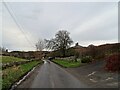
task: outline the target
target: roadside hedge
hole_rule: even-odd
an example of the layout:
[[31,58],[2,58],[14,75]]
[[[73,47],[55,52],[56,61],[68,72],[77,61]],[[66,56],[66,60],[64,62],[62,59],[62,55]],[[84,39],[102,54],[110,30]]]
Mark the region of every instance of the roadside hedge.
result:
[[90,56],[86,56],[81,58],[81,63],[88,63],[92,61],[92,57]]
[[13,66],[3,70],[2,73],[3,73],[2,76],[2,90],[9,90],[14,83],[18,81],[32,69],[32,68],[41,63],[41,61],[34,61],[27,63],[16,66]]
[[111,55],[106,58],[106,62],[105,69],[109,71],[120,71],[120,62],[119,57],[120,59],[120,53],[116,53],[116,54]]

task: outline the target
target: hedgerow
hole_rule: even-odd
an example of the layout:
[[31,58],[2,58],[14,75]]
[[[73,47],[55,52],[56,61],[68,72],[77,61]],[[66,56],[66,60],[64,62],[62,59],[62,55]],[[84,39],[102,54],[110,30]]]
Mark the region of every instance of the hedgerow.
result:
[[116,54],[111,55],[106,58],[106,65],[105,66],[106,70],[111,71],[120,71],[120,62],[119,57],[120,59],[120,53],[116,53]]

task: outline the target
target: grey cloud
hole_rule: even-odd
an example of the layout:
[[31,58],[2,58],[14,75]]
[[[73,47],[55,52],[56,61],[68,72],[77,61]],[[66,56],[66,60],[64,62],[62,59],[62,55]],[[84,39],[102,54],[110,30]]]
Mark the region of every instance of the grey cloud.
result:
[[[30,36],[32,36],[28,39],[34,38],[33,40],[34,44],[36,42],[38,38],[45,38],[49,39],[53,37],[56,32],[60,29],[65,29],[69,31],[71,36],[75,42],[78,41],[86,41],[84,42],[90,41],[103,40],[110,40],[117,39],[117,36],[115,36],[117,32],[117,21],[115,17],[117,16],[117,3],[105,2],[96,3],[94,2],[90,2],[82,3],[84,2],[78,3],[55,3],[51,3],[45,2],[47,3],[9,3],[7,4],[11,7],[19,22],[25,31],[25,32],[29,32]],[[15,42],[18,42],[14,40],[13,42],[7,42],[12,44],[10,45],[13,45],[13,47],[18,48],[17,45],[14,45]],[[24,48],[23,44],[25,43],[23,42],[20,43],[24,43],[20,46]],[[6,22],[6,24],[5,22],[6,28],[8,23]],[[101,20],[102,16],[104,20],[103,21]],[[107,11],[108,13],[107,15],[106,13]],[[109,15],[110,12],[111,15]],[[7,15],[4,16],[7,17]],[[9,39],[5,40],[8,41],[8,40]],[[94,25],[95,23],[95,27]]]

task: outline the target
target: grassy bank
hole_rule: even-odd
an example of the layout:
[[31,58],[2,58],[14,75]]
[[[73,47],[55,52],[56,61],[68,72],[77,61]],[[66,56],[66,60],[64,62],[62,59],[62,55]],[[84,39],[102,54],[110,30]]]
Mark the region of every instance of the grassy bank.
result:
[[61,66],[66,68],[79,67],[81,63],[79,62],[81,61],[76,62],[72,62],[67,60],[60,60],[62,59],[58,60],[60,59],[56,59],[52,61],[60,65]]
[[2,81],[3,79],[2,84],[2,89],[5,90],[9,89],[13,83],[15,83],[17,81],[28,72],[35,66],[40,63],[42,63],[42,60],[41,62],[39,61],[33,61],[31,62],[17,66],[10,67],[6,69],[3,70]]
[[0,63],[1,61],[4,65],[4,63],[9,63],[21,61],[27,61],[25,59],[17,58],[18,57],[6,56],[0,56]]

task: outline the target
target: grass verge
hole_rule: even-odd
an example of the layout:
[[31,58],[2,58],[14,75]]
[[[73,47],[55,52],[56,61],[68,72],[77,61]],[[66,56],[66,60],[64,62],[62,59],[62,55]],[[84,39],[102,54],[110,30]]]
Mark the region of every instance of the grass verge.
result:
[[81,61],[76,62],[72,62],[67,60],[60,60],[62,59],[58,60],[60,59],[54,59],[56,60],[52,60],[52,61],[61,66],[67,68],[79,67],[81,63],[79,62]]
[[13,84],[26,74],[35,66],[43,62],[41,61],[42,62],[38,61],[33,61],[31,62],[17,66],[10,67],[6,69],[5,69],[1,72],[3,73],[2,78],[2,90],[8,90],[11,86]]
[[9,56],[0,56],[0,64],[2,61],[2,64],[15,62],[18,61],[27,61],[27,60],[15,57]]

